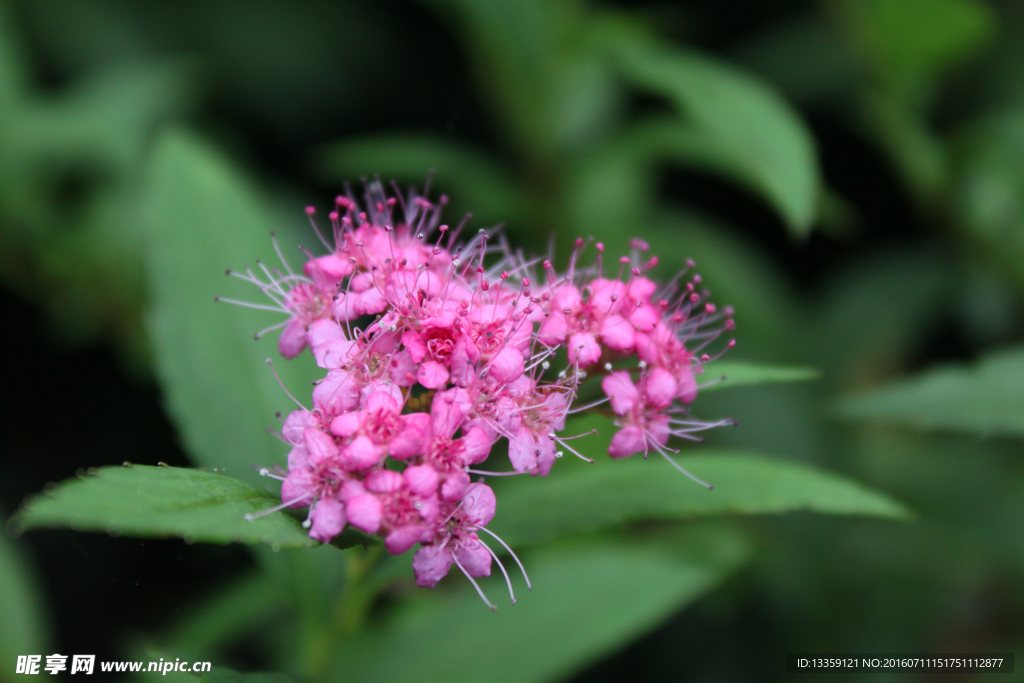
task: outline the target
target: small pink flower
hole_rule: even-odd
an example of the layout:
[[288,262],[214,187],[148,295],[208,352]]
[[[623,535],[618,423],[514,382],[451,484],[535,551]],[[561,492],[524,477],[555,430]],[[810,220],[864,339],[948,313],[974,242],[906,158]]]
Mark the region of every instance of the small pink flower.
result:
[[438,515],[436,492],[439,477],[426,466],[409,467],[401,474],[388,470],[378,470],[370,474],[365,481],[366,493],[353,496],[346,501],[345,507],[349,522],[355,527],[367,533],[375,534],[379,532],[385,534],[385,546],[390,553],[398,555],[405,552],[418,542],[430,537],[433,532],[432,526]]
[[451,518],[436,534],[431,543],[418,550],[413,561],[417,584],[424,587],[432,587],[448,573],[453,562],[457,563],[468,577],[490,576],[491,555],[475,532],[488,524],[495,514],[496,503],[493,491],[485,484],[471,484],[467,489],[461,506],[451,513]]
[[364,410],[345,413],[334,418],[330,425],[331,432],[345,441],[338,456],[346,468],[355,471],[366,469],[375,465],[389,452],[394,457],[403,459],[423,453],[427,442],[427,415],[420,413],[401,415],[402,406],[391,393],[384,391],[375,391],[368,396]]
[[[282,477],[282,506],[310,507],[305,525],[313,538],[326,543],[348,525],[383,538],[388,552],[399,554],[419,544],[413,563],[418,585],[433,586],[456,564],[492,608],[474,578],[489,575],[497,561],[515,601],[508,573],[481,537],[497,508],[491,488],[470,482],[470,474],[496,475],[470,468],[486,460],[494,443],[505,437],[514,472],[547,476],[563,448],[593,463],[570,445],[560,433],[581,384],[595,364],[604,366],[602,386],[619,425],[608,451],[614,459],[654,450],[668,459],[670,437],[697,439],[692,433],[728,422],[703,422],[690,417],[687,405],[695,399],[703,366],[717,357],[702,352],[720,333],[734,329],[731,309],[712,305],[698,275],[661,289],[646,275],[658,262],[641,256],[650,247],[640,239],[631,240],[631,256],[618,259],[617,277],[604,277],[601,243],[593,267],[578,264],[587,242],[578,239],[566,272],[558,273],[547,260],[538,279],[534,264],[483,230],[459,245],[438,218],[445,198],[436,203],[412,193],[407,197],[387,196],[379,183],[371,182],[361,206],[351,195],[338,197],[329,216],[335,246],[325,256],[309,257],[298,274],[282,260],[283,271],[260,266],[266,282],[249,270],[232,274],[260,286],[286,318],[265,331],[282,328],[278,344],[282,356],[295,357],[307,346],[326,375],[314,388],[312,410],[295,410],[285,419],[280,436],[290,447],[287,475]],[[558,346],[565,346],[569,363],[554,379],[548,373]],[[639,359],[638,373],[612,369],[634,353]],[[603,400],[575,410],[594,409]]]
[[314,505],[310,515],[312,522],[310,536],[320,542],[327,543],[342,531],[346,523],[344,507],[340,501],[334,498],[324,498],[317,501]]
[[455,432],[464,425],[464,417],[459,404],[459,390],[451,390],[435,395],[431,409],[431,431],[429,443],[424,447],[425,461],[442,476],[441,498],[449,502],[461,499],[469,483],[468,467],[487,459],[492,444],[491,440],[483,430],[477,427],[465,427],[461,438],[454,438]]
[[[627,371],[612,372],[602,382],[602,387],[609,399],[614,412],[623,417],[622,428],[613,438],[609,450],[609,455],[614,458],[624,458],[641,451],[646,455],[650,447],[658,448],[667,444],[670,433],[668,416],[659,413],[669,404],[663,401],[663,392],[655,391],[654,397],[649,393],[647,378],[642,378],[639,386],[633,383]],[[659,389],[663,389],[663,380],[668,373],[662,370],[655,385]]]

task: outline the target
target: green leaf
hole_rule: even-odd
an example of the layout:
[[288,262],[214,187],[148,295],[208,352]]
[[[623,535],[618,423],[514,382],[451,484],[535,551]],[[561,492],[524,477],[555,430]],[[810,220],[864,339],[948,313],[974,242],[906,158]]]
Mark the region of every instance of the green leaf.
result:
[[941,367],[927,371],[916,377],[891,384],[874,391],[842,400],[838,407],[839,415],[848,420],[872,420],[918,427],[923,429],[963,431],[989,436],[1024,437],[1024,348],[1015,348],[986,356],[972,366]]
[[743,452],[701,449],[699,455],[674,456],[674,460],[692,474],[714,485],[713,491],[696,484],[654,452],[647,461],[638,455],[622,461],[611,461],[604,457],[615,427],[603,416],[591,415],[571,421],[565,433],[574,434],[599,429],[599,435],[572,441],[573,448],[598,460],[595,464],[584,463],[567,452],[548,478],[494,483],[499,507],[490,528],[511,545],[543,543],[557,537],[596,530],[644,520],[669,520],[720,514],[773,514],[797,511],[905,519],[912,515],[906,507],[890,498],[837,475],[820,471],[810,466]]
[[0,531],[0,630],[5,634],[0,640],[0,681],[13,681],[22,678],[14,674],[16,658],[20,655],[49,652],[45,615],[41,605],[40,592],[34,580],[34,575],[15,543]]
[[223,667],[213,667],[209,673],[193,674],[201,683],[293,683],[294,679],[286,675],[277,673],[242,673]]
[[891,90],[897,91],[915,88],[919,79],[937,76],[943,70],[971,56],[995,35],[998,18],[992,6],[978,0],[853,0],[841,4],[847,24],[846,34],[856,38],[858,50],[867,55],[869,61]]
[[949,153],[944,141],[933,130],[925,115],[898,99],[878,91],[868,91],[862,99],[862,112],[867,124],[868,132],[887,153],[914,194],[914,198],[924,210],[931,210],[948,187],[950,166]]
[[14,519],[15,529],[66,528],[140,537],[182,537],[188,542],[232,543],[266,543],[283,548],[299,548],[315,545],[296,519],[282,512],[274,512],[248,522],[245,515],[260,512],[280,503],[279,497],[252,487],[241,481],[217,473],[194,469],[134,465],[123,467],[103,467],[82,478],[68,479],[49,492],[31,499]]
[[[383,136],[370,136],[333,143],[320,151],[315,162],[319,175],[323,180],[334,183],[344,182],[357,177],[379,175],[383,181],[395,180],[422,184],[431,170],[437,171],[436,183],[451,190],[453,199],[473,213],[475,218],[484,222],[523,222],[526,202],[505,169],[482,153],[463,144],[423,134],[397,133]],[[457,215],[449,218],[456,221],[461,217]]]
[[816,369],[807,367],[789,367],[766,365],[744,362],[716,361],[707,365],[705,373],[701,379],[705,382],[721,377],[722,381],[711,384],[703,388],[703,392],[757,384],[788,382],[798,382],[818,379],[821,375]]
[[998,111],[971,126],[961,143],[964,152],[955,196],[957,213],[970,236],[984,245],[989,256],[1015,279],[1018,287],[1024,287],[1024,173],[1019,162],[1024,149],[1024,108],[1018,104]]
[[528,594],[517,578],[519,605],[508,607],[506,590],[497,568],[480,583],[491,599],[501,605],[495,614],[484,606],[455,567],[442,584],[464,584],[456,596],[416,595],[405,608],[378,628],[340,643],[333,680],[346,682],[400,680],[453,683],[487,681],[491,683],[539,682],[565,678],[575,670],[646,632],[677,610],[711,590],[744,561],[749,552],[744,538],[729,529],[688,529],[685,533],[637,541],[602,539],[597,542],[572,543],[546,548],[522,557],[535,589]]
[[621,67],[627,78],[640,87],[667,96],[684,117],[672,133],[663,131],[674,158],[696,164],[724,174],[756,191],[774,206],[795,236],[804,237],[811,229],[818,207],[819,175],[814,140],[798,115],[769,85],[729,65],[705,56],[673,49],[642,40],[619,40],[618,55]]
[[[273,252],[269,233],[276,228],[270,208],[229,163],[194,137],[171,131],[158,140],[148,178],[145,206],[148,231],[147,260],[152,312],[149,322],[156,367],[170,413],[182,435],[186,448],[198,463],[252,482],[259,480],[251,468],[253,464],[267,465],[283,460],[288,448],[265,432],[277,411],[285,414],[295,408],[264,362],[269,356],[277,357],[276,334],[269,334],[259,342],[252,341],[255,331],[284,320],[284,315],[256,311],[213,300],[215,295],[231,295],[237,299],[268,303],[257,288],[224,276],[225,268],[239,268]],[[275,364],[284,384],[303,400],[308,401],[310,382],[318,376],[311,357],[307,352],[294,360]]]

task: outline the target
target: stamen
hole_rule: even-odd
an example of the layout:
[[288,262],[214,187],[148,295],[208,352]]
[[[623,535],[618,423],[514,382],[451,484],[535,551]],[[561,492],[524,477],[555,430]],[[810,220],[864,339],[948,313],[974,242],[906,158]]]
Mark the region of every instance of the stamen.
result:
[[[566,415],[574,415],[578,413],[583,413],[584,411],[588,411],[593,408],[597,408],[600,404],[612,399],[606,396],[600,400],[596,400],[592,403],[588,403],[578,408],[574,408],[570,411],[566,411]],[[596,428],[595,430],[586,434],[581,434],[581,436],[585,436],[588,434],[597,434]],[[578,437],[572,436],[568,438],[576,438]]]
[[458,560],[454,553],[452,553],[452,557],[453,561],[475,588],[478,594],[487,606],[489,606],[492,612],[497,610],[497,606],[490,602],[476,581],[468,573]]
[[265,310],[280,313],[290,313],[285,309],[266,305],[240,301],[219,296],[215,296],[213,301],[217,302],[221,301],[240,306],[260,310]]
[[657,451],[669,462],[677,469],[694,481],[710,490],[711,490],[715,487],[711,484],[706,482],[698,478],[689,472],[669,456],[657,442],[651,442]]
[[283,383],[274,367],[271,359],[267,358],[265,362],[269,365],[274,376],[277,380],[282,389],[286,394],[290,398],[302,409],[308,411],[289,391]]
[[591,464],[595,463],[595,460],[581,454],[564,442],[564,440],[557,436],[553,436],[554,440],[560,444],[565,448],[581,459]]
[[498,541],[510,554],[519,567],[529,590],[532,591],[532,586],[524,566],[516,554],[505,542],[505,541],[485,527],[480,527],[477,529],[487,533]]
[[309,494],[304,494],[292,500],[284,502],[278,505],[256,513],[248,513],[243,516],[248,521],[253,521],[256,519],[281,510],[309,497]]
[[259,340],[261,336],[270,331],[278,329],[286,325],[290,321],[286,319],[286,320],[258,331],[254,336],[254,339]]
[[490,547],[481,540],[477,541],[487,550],[498,565],[506,581],[510,596],[511,604],[514,605],[517,603],[514,593],[510,578],[505,568],[498,557]]

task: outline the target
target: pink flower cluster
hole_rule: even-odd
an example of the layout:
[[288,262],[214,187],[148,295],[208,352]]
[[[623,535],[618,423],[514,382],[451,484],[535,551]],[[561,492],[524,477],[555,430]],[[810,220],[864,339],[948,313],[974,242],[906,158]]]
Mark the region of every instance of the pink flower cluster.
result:
[[[290,446],[287,471],[263,472],[282,479],[282,506],[310,509],[306,523],[312,538],[328,543],[347,526],[381,537],[388,552],[399,555],[419,545],[412,562],[418,586],[433,587],[455,565],[479,588],[473,578],[490,575],[492,558],[508,574],[479,532],[485,532],[510,549],[486,528],[496,511],[494,491],[470,475],[527,474],[545,476],[566,449],[588,461],[559,435],[570,412],[612,409],[620,427],[608,452],[614,459],[654,450],[667,457],[670,436],[697,439],[692,433],[725,423],[694,420],[686,407],[698,394],[697,377],[711,358],[700,351],[733,324],[730,309],[719,310],[708,302],[697,275],[661,288],[644,275],[658,262],[644,257],[648,245],[638,240],[616,264],[617,277],[603,275],[603,244],[592,267],[577,264],[586,242],[578,239],[567,272],[557,273],[549,260],[528,260],[482,229],[460,246],[458,230],[438,223],[445,197],[435,204],[411,191],[407,197],[387,196],[377,182],[369,184],[362,206],[351,195],[338,197],[330,217],[334,243],[323,238],[328,254],[307,259],[300,274],[292,271],[278,250],[285,271],[230,273],[258,285],[287,316],[279,341],[280,354],[291,359],[308,347],[326,375],[312,391],[312,409],[299,408],[286,418],[280,435]],[[486,472],[477,469],[500,439],[506,439],[512,471]],[[602,376],[603,396],[580,408],[571,408],[587,376]],[[550,368],[557,357],[568,361],[560,373]]]

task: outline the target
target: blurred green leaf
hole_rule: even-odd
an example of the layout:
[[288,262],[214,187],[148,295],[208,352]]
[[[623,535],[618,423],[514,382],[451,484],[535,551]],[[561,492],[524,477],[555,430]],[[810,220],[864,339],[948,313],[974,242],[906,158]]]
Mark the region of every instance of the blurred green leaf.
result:
[[265,543],[286,548],[302,548],[315,545],[296,519],[282,512],[269,513],[250,522],[245,515],[263,511],[280,503],[279,497],[254,488],[243,482],[217,473],[194,469],[134,465],[126,467],[104,467],[85,477],[65,480],[52,491],[30,500],[12,521],[15,529],[66,528],[140,537],[182,537],[188,542],[232,543]]
[[[727,528],[691,529],[681,533],[637,540],[601,540],[544,548],[522,558],[535,588],[532,594],[519,595],[520,603],[514,607],[502,606],[493,614],[467,585],[455,596],[418,595],[378,628],[340,643],[333,680],[350,682],[396,680],[451,683],[487,681],[491,683],[539,682],[559,679],[632,640],[690,602],[711,590],[747,558],[746,539]],[[501,603],[505,588],[496,567],[491,578],[480,582],[493,601]],[[446,583],[466,581],[454,568]]]
[[840,17],[852,29],[860,50],[867,56],[889,88],[896,91],[914,87],[917,80],[938,75],[942,70],[968,58],[993,37],[997,23],[996,13],[990,5],[979,0],[848,0],[838,4],[843,11]]
[[43,306],[59,324],[65,340],[80,342],[113,336],[137,370],[147,367],[141,321],[142,300],[141,275],[142,236],[138,220],[139,170],[156,128],[191,111],[195,96],[191,70],[185,61],[131,61],[92,71],[58,88],[35,87],[23,62],[36,54],[20,54],[19,37],[6,19],[6,2],[0,18],[0,198],[0,274],[6,285]]
[[32,572],[15,543],[0,531],[0,629],[5,634],[0,640],[0,681],[11,682],[21,678],[14,673],[17,656],[22,655],[49,652],[45,615],[42,608],[41,597]]
[[5,114],[9,114],[9,109],[14,103],[16,99],[21,97],[27,89],[29,77],[29,70],[24,57],[24,48],[21,37],[15,26],[10,8],[10,2],[0,2],[0,106]]
[[1019,161],[1024,151],[1024,109],[1018,106],[1001,110],[976,123],[964,134],[959,146],[963,149],[959,186],[955,197],[957,213],[970,236],[981,242],[996,262],[1015,279],[1019,286],[1024,286],[1024,169]]
[[377,537],[369,535],[348,525],[340,534],[331,540],[330,545],[343,550],[359,546],[367,548],[373,545],[379,545],[380,541]]
[[[141,63],[109,68],[82,78],[52,97],[28,94],[8,103],[0,120],[0,174],[6,190],[0,195],[0,208],[10,216],[25,223],[39,236],[59,235],[69,219],[64,193],[69,179],[84,184],[86,198],[91,192],[112,186],[135,187],[138,180],[138,169],[150,144],[154,130],[171,119],[180,118],[191,109],[194,96],[189,82],[190,68],[183,62]],[[134,229],[125,236],[129,244],[138,244]],[[135,203],[121,207],[123,212],[131,213]],[[137,231],[137,223],[129,224]]]
[[972,367],[946,367],[929,370],[916,377],[888,385],[875,391],[841,400],[838,406],[839,415],[848,420],[872,420],[909,425],[925,429],[966,431],[986,436],[1024,436],[1024,349],[1015,348],[986,356]]
[[[215,294],[237,294],[236,298],[265,303],[256,286],[241,287],[224,276],[225,268],[251,263],[261,255],[273,254],[269,233],[275,229],[271,212],[253,188],[222,158],[194,137],[170,131],[158,143],[148,177],[145,207],[148,232],[147,262],[152,310],[150,328],[156,365],[170,413],[181,432],[188,452],[201,464],[252,482],[260,481],[251,468],[252,464],[268,465],[283,459],[288,448],[265,432],[275,413],[295,409],[264,361],[277,354],[274,334],[254,343],[253,333],[285,317],[214,302]],[[309,396],[306,388],[318,376],[309,353],[275,366],[285,384],[300,396]]]
[[549,142],[550,132],[544,130],[547,117],[545,71],[552,66],[554,49],[559,31],[566,23],[557,20],[557,13],[566,4],[528,0],[521,0],[497,3],[478,0],[432,0],[429,4],[433,5],[445,19],[454,24],[455,34],[463,40],[470,55],[469,63],[482,90],[489,98],[497,118],[503,122],[502,132],[521,144],[523,150],[535,150],[534,155],[542,155]]
[[443,187],[451,189],[457,202],[469,208],[477,219],[487,222],[525,222],[526,201],[505,169],[482,153],[462,144],[427,135],[396,133],[342,141],[330,145],[320,151],[315,161],[320,177],[332,183],[341,183],[357,177],[379,175],[384,182],[393,179],[422,185],[431,169],[437,172],[437,181]]
[[805,367],[788,367],[757,364],[738,361],[717,361],[709,365],[701,379],[707,381],[720,376],[722,380],[701,388],[703,392],[757,384],[787,382],[799,382],[813,380],[820,378],[820,372],[813,368]]
[[633,40],[621,40],[618,51],[619,61],[626,77],[640,87],[665,95],[674,103],[684,118],[674,130],[674,141],[669,131],[664,131],[666,142],[676,160],[686,160],[724,174],[756,191],[775,207],[795,236],[803,237],[811,230],[818,206],[819,174],[814,140],[797,113],[768,85],[734,67],[705,56]]
[[560,536],[618,526],[626,522],[657,519],[679,519],[708,515],[733,514],[772,514],[797,511],[808,511],[826,514],[870,516],[907,519],[912,513],[895,500],[835,474],[820,471],[808,466],[749,453],[704,449],[697,455],[673,456],[674,461],[694,475],[714,485],[710,491],[687,478],[653,451],[648,461],[637,455],[622,461],[608,461],[603,457],[616,429],[606,417],[591,415],[569,421],[566,433],[575,434],[598,428],[598,435],[573,441],[575,449],[598,460],[596,464],[583,463],[567,452],[549,478],[497,483],[498,509],[490,528],[511,544],[541,543]]
[[925,115],[896,98],[878,91],[871,91],[864,94],[861,102],[863,115],[867,123],[867,136],[874,139],[890,157],[912,192],[921,209],[928,212],[934,212],[941,209],[942,194],[947,188],[949,180],[949,163],[946,145],[932,129]]

